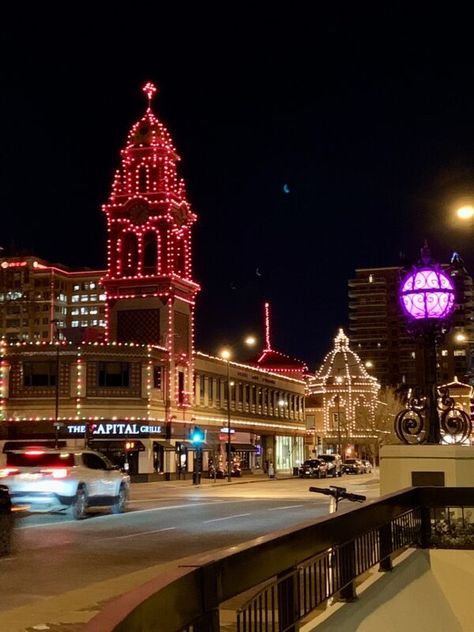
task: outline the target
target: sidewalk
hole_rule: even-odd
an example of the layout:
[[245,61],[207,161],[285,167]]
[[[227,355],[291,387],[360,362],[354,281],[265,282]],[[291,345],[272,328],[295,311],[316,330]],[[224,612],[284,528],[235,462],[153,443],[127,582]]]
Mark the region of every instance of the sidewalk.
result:
[[203,486],[207,487],[212,486],[226,486],[238,484],[242,484],[278,480],[283,480],[295,478],[291,473],[281,473],[271,478],[261,470],[256,470],[251,473],[246,473],[239,477],[231,477],[230,482],[226,478],[209,478],[206,473],[202,474],[200,483],[196,485],[193,484],[193,472],[187,472],[185,479],[162,480],[154,481],[132,482],[132,485],[151,484],[157,483],[161,486],[165,486],[174,487],[172,486],[186,487],[193,486],[198,487]]

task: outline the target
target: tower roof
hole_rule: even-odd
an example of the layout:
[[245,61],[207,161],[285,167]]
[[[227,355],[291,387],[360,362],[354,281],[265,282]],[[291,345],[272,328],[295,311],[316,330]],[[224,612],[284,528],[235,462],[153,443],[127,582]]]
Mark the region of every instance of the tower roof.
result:
[[334,348],[326,356],[320,368],[311,382],[313,386],[328,387],[332,386],[336,387],[347,385],[378,388],[378,383],[375,377],[370,376],[358,355],[349,348],[349,339],[341,328],[334,340]]
[[265,347],[257,359],[252,363],[260,368],[266,370],[277,373],[292,374],[302,377],[308,369],[307,365],[301,360],[293,358],[285,354],[271,348],[270,333],[270,306],[267,301],[264,306],[265,310]]
[[171,136],[165,126],[161,123],[152,110],[152,100],[157,91],[156,86],[149,82],[142,88],[148,98],[148,106],[145,113],[131,128],[128,135],[125,150],[133,148],[148,147],[161,148],[168,152],[173,152],[175,160],[180,160],[174,147]]

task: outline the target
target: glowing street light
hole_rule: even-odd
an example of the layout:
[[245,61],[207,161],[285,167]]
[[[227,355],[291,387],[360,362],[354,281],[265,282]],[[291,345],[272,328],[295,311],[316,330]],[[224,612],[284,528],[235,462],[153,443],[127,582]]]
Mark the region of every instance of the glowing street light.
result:
[[226,361],[227,371],[227,478],[228,482],[231,482],[231,458],[230,460],[231,452],[231,422],[230,399],[231,394],[230,373],[230,365],[231,351],[227,348],[223,348],[220,353],[220,357]]
[[[233,385],[230,380],[230,360],[232,356],[232,352],[230,348],[226,347],[219,352],[219,356],[226,361],[227,373],[227,447],[227,478],[228,482],[231,482],[231,409],[230,405],[231,395],[231,386]],[[244,341],[247,346],[254,346],[257,341],[255,336],[247,336]]]
[[472,219],[474,216],[474,207],[470,205],[466,205],[457,209],[456,214],[459,219],[466,220]]

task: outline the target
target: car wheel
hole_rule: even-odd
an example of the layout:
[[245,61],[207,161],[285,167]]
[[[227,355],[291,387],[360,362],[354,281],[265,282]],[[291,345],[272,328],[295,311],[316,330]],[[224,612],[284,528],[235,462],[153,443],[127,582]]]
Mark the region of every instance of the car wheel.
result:
[[87,505],[87,494],[86,490],[84,486],[80,486],[77,491],[75,498],[71,506],[71,515],[75,520],[79,520],[84,519],[86,513]]
[[115,514],[123,513],[125,511],[126,505],[128,498],[128,491],[124,485],[120,485],[119,494],[116,498],[112,506],[112,513]]

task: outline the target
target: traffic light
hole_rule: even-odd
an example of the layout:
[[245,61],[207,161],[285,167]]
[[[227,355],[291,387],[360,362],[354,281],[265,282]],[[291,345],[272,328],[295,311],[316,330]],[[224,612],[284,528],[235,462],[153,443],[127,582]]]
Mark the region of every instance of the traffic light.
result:
[[192,429],[192,430],[190,434],[190,439],[192,443],[195,447],[201,447],[205,437],[205,433],[204,432],[200,427],[196,426]]
[[127,451],[132,450],[134,449],[135,445],[135,443],[133,442],[126,442],[125,447]]

